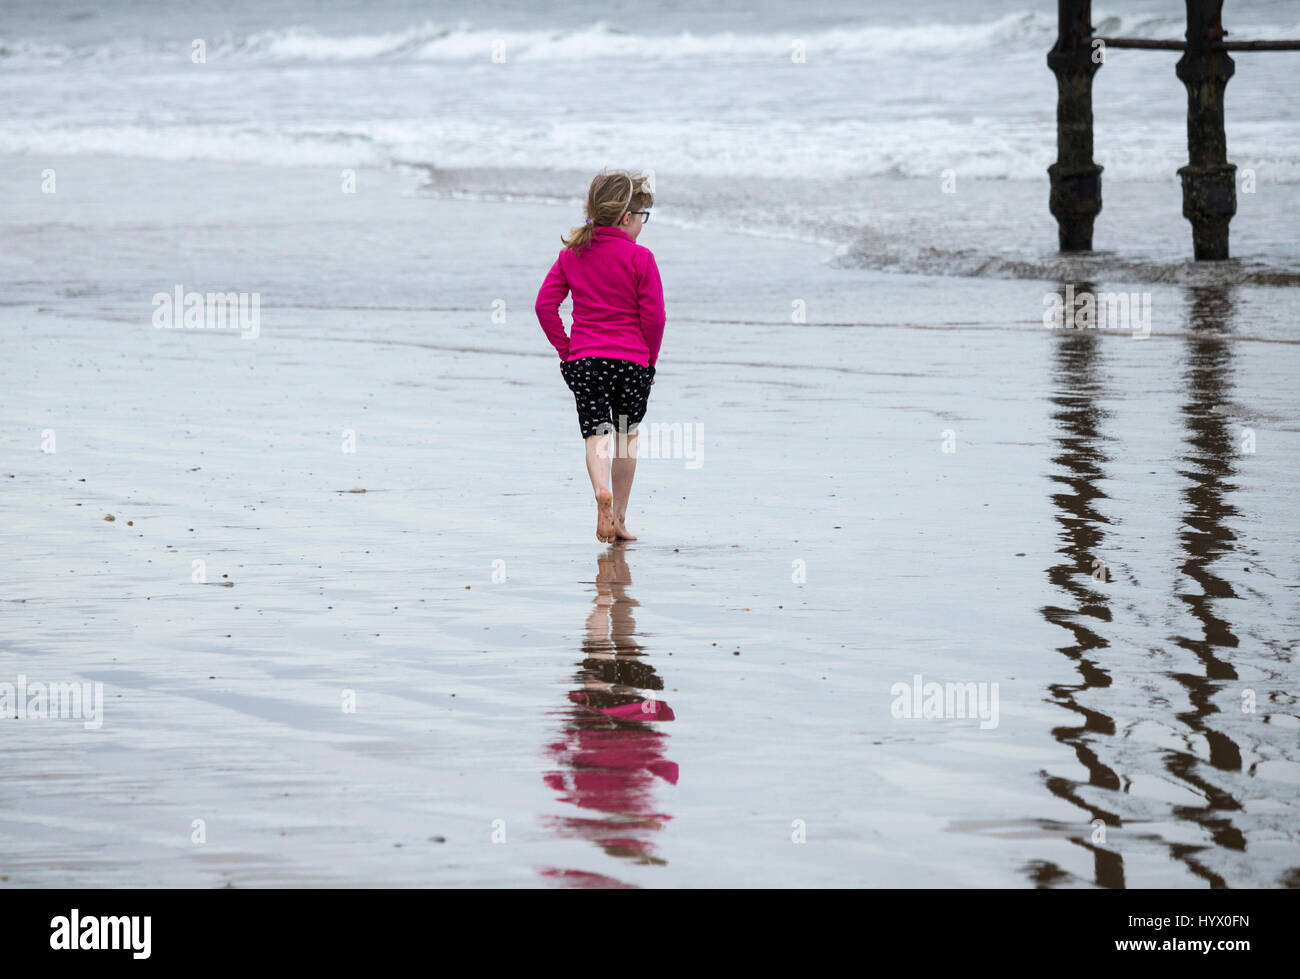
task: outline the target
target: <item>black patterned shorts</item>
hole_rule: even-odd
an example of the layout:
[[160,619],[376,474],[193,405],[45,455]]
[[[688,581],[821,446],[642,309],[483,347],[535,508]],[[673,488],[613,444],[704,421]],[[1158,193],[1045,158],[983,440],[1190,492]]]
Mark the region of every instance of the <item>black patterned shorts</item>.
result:
[[600,357],[582,357],[571,361],[560,362],[561,373],[574,396],[583,438],[607,433],[614,430],[625,433],[644,418],[655,369],[631,361]]

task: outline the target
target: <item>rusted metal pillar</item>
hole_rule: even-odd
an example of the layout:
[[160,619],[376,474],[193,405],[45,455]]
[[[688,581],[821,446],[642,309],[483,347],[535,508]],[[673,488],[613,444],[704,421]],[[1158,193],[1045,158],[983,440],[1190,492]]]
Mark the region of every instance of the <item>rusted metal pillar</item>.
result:
[[1235,166],[1227,161],[1224,122],[1224,96],[1226,85],[1236,68],[1227,51],[1219,48],[1224,34],[1221,21],[1222,0],[1186,0],[1187,16],[1186,48],[1176,67],[1177,76],[1185,85],[1188,95],[1187,124],[1189,163],[1178,171],[1182,181],[1184,216],[1192,223],[1195,260],[1226,260],[1229,256],[1229,223],[1236,209]]
[[1092,78],[1100,64],[1093,57],[1090,0],[1058,0],[1058,40],[1047,56],[1047,64],[1056,76],[1058,87],[1057,121],[1058,159],[1048,170],[1051,182],[1050,209],[1058,222],[1059,246],[1062,251],[1091,251],[1094,219],[1101,209],[1101,167],[1092,161],[1093,144]]

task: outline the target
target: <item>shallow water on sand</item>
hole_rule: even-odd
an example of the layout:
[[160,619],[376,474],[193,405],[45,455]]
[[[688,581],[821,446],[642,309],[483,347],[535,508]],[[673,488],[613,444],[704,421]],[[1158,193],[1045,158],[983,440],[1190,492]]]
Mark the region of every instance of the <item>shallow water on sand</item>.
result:
[[[104,725],[30,718],[4,721],[0,838],[11,885],[311,884],[585,886],[824,885],[1272,886],[1300,884],[1296,463],[1300,456],[1293,387],[1300,351],[1278,290],[1154,287],[1151,338],[1042,327],[1044,283],[898,276],[833,267],[814,246],[652,226],[645,236],[664,270],[670,321],[648,419],[698,433],[699,459],[643,458],[629,518],[641,540],[613,548],[597,543],[573,408],[530,309],[569,213],[558,207],[419,199],[392,174],[363,172],[364,214],[313,173],[210,166],[91,167],[65,161],[57,203],[12,192],[5,235],[23,246],[0,258],[6,357],[0,360],[0,538],[5,552],[0,680],[102,681]],[[262,290],[261,336],[154,330],[150,296],[178,284]],[[996,726],[971,718],[896,717],[891,707],[919,682],[998,684]],[[183,216],[200,185],[213,206],[201,228]],[[791,323],[793,300],[805,300],[808,323]]]

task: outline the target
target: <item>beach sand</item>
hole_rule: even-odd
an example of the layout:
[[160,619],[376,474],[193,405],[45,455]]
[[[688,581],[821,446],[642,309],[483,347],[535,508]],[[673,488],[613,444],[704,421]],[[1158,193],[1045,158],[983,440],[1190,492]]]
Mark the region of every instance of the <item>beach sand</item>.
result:
[[[356,194],[341,194],[339,171],[78,158],[7,158],[0,170],[4,357],[0,359],[1,681],[103,682],[102,727],[70,719],[4,719],[0,843],[8,886],[1275,886],[1300,880],[1300,760],[1297,712],[1297,342],[1280,290],[1097,285],[1152,294],[1152,337],[1043,327],[1044,296],[1060,283],[910,276],[837,268],[821,246],[673,226],[670,181],[641,240],[657,253],[669,318],[646,425],[682,425],[698,456],[640,460],[625,547],[598,544],[574,407],[531,305],[577,206],[429,198],[406,171],[359,170]],[[175,289],[260,293],[259,333],[154,328],[152,296]],[[921,682],[998,684],[998,719],[894,717],[892,687]],[[598,709],[650,700],[655,719],[612,718]],[[57,193],[39,193],[44,168],[57,171]]]

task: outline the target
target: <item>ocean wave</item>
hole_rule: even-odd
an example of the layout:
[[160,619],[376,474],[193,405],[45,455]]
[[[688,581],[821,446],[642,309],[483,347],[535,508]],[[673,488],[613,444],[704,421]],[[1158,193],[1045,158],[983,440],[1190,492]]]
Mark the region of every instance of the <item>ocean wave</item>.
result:
[[202,160],[284,167],[309,166],[379,166],[388,163],[387,155],[365,132],[328,129],[277,131],[231,126],[181,126],[177,127],[97,126],[58,130],[9,128],[0,132],[0,153],[30,156],[102,156],[175,161]]
[[[97,155],[174,160],[201,159],[280,166],[376,166],[415,162],[442,168],[470,169],[529,168],[537,171],[596,170],[608,165],[604,123],[572,120],[547,124],[466,119],[414,119],[286,126],[196,123],[191,124],[55,126],[45,123],[0,123],[0,155]],[[1012,127],[996,131],[981,123],[956,125],[946,120],[875,121],[773,120],[761,125],[704,125],[687,119],[646,122],[625,148],[645,165],[679,175],[732,178],[853,179],[863,177],[938,178],[956,160],[960,179],[1043,181],[1055,154],[1054,143],[1035,130]],[[1146,129],[1143,142],[1115,140],[1106,128],[1099,129],[1098,144],[1108,180],[1170,181],[1184,160],[1182,120],[1175,117]],[[1270,184],[1300,183],[1300,159],[1278,147],[1275,126],[1242,124],[1235,135],[1230,157],[1241,167],[1254,169]]]
[[[498,49],[507,60],[561,62],[634,58],[641,60],[742,60],[790,57],[795,41],[803,42],[809,57],[851,58],[914,54],[956,54],[1012,44],[1047,49],[1056,31],[1056,16],[1042,10],[1023,10],[985,22],[842,26],[809,33],[795,31],[653,34],[626,31],[605,21],[577,30],[500,30],[460,23],[454,26],[427,22],[396,31],[338,36],[324,35],[305,25],[206,39],[209,62],[298,63],[361,62],[375,60],[465,61],[489,58]],[[0,66],[59,65],[81,61],[156,60],[177,62],[190,60],[190,43],[164,45],[126,38],[77,47],[18,39],[0,39]],[[1186,28],[1182,17],[1095,12],[1094,25],[1099,34],[1180,38]],[[1258,30],[1246,25],[1233,25],[1233,36],[1278,35],[1297,31],[1272,25]]]
[[1280,265],[1259,261],[1198,262],[1188,259],[1169,261],[1126,257],[1115,253],[1097,252],[1082,254],[1053,253],[1039,257],[1011,257],[969,249],[955,250],[932,246],[904,250],[891,240],[884,248],[870,236],[863,236],[852,244],[840,247],[831,263],[837,267],[867,269],[919,275],[1074,282],[1091,281],[1200,286],[1252,285],[1292,288],[1300,287],[1300,271],[1289,260]]

